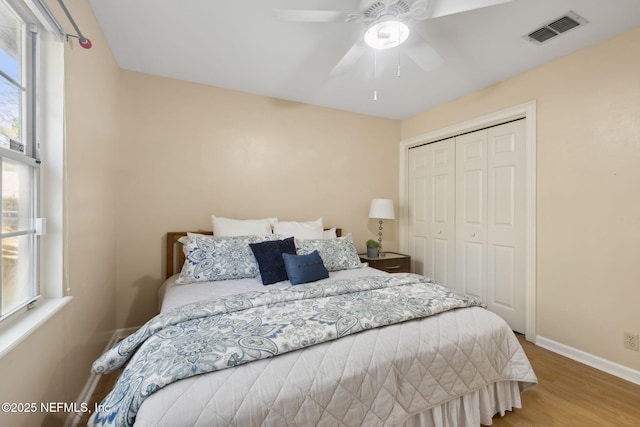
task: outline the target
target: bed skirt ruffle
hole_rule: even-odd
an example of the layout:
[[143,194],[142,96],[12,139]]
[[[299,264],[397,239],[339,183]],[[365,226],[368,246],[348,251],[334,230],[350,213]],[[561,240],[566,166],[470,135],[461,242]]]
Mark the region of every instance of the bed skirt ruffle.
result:
[[520,387],[518,381],[503,381],[491,384],[476,391],[460,397],[433,408],[429,411],[417,414],[408,419],[402,427],[476,427],[480,425],[490,426],[494,415],[498,413],[502,416],[514,408],[521,408]]

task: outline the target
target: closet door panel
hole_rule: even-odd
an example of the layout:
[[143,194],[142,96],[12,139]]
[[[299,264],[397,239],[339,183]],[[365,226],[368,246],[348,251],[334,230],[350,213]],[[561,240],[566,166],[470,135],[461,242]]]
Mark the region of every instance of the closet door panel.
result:
[[483,244],[466,241],[462,243],[462,247],[458,247],[457,253],[459,257],[457,260],[457,291],[479,298],[485,302],[485,282],[483,278],[485,274],[484,261],[485,258],[484,253],[485,249]]
[[446,286],[453,287],[453,284],[451,279],[452,269],[451,265],[454,261],[450,255],[452,246],[448,240],[436,237],[435,236],[432,240],[433,269],[431,277],[441,284]]
[[493,287],[493,294],[489,296],[491,301],[494,306],[500,306],[503,308],[509,309],[515,306],[515,288],[513,285],[515,282],[515,248],[509,246],[491,245],[489,259],[494,263],[489,269],[489,275],[495,285]]
[[426,275],[430,268],[429,262],[430,256],[430,207],[428,203],[430,196],[430,181],[429,177],[430,157],[430,151],[427,145],[409,150],[409,196],[410,200],[409,213],[409,245],[412,250],[411,257],[412,264],[411,268],[413,272]]
[[450,184],[451,177],[447,174],[432,175],[433,191],[433,223],[436,227],[446,225],[449,220],[448,216],[449,214],[449,202],[450,198],[448,194],[448,188]]
[[455,141],[453,138],[435,143],[430,145],[432,162],[430,167],[431,197],[430,203],[431,209],[431,267],[430,274],[438,283],[453,288],[455,285],[454,281],[455,271],[455,180]]
[[464,172],[462,189],[463,193],[460,199],[463,203],[462,208],[463,217],[462,218],[463,222],[466,226],[473,227],[473,226],[482,227],[484,223],[484,205],[485,185],[484,181],[485,171],[481,169],[479,170],[469,170]]
[[455,141],[451,139],[413,148],[409,152],[409,196],[411,200],[409,210],[410,244],[412,259],[412,271],[431,277],[446,286],[452,286],[455,266],[454,239],[455,227],[454,223],[455,199]]
[[450,223],[453,223],[452,212],[450,206],[453,198],[450,194],[451,192],[449,188],[451,184],[452,174],[448,173],[443,173],[436,175],[432,175],[432,192],[433,196],[432,201],[432,214],[433,222],[431,226],[432,231],[431,252],[432,256],[431,261],[432,268],[431,271],[432,277],[439,283],[445,285],[449,283],[450,270],[454,267],[448,265],[453,261],[449,255],[450,245],[449,240],[452,233],[449,230]]
[[428,247],[428,240],[426,237],[416,236],[413,240],[413,245],[411,254],[411,258],[412,266],[411,271],[418,274],[426,275],[425,271],[427,270],[426,264],[426,260],[429,252]]
[[524,224],[525,184],[524,180],[525,174],[524,129],[524,121],[517,121],[488,129],[488,226],[487,230],[488,242],[488,278],[487,283],[488,293],[486,302],[489,309],[495,312],[505,319],[515,331],[524,332],[525,322],[524,243],[525,233]]
[[478,297],[486,301],[486,263],[487,259],[486,248],[487,213],[487,130],[481,130],[472,133],[456,137],[456,215],[455,248],[456,264],[456,290]]
[[494,167],[490,179],[494,196],[493,201],[492,221],[494,226],[509,229],[515,227],[515,215],[516,171],[513,165],[506,166]]

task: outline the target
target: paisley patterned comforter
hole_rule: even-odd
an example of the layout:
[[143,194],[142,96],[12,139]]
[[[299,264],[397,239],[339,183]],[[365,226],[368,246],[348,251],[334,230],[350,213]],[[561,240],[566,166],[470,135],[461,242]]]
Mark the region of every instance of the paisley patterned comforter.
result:
[[96,413],[92,420],[96,426],[128,426],[133,424],[138,408],[149,395],[174,381],[278,355],[366,330],[424,317],[457,308],[481,305],[479,301],[467,296],[457,294],[425,277],[408,273],[385,276],[375,276],[308,284],[289,288],[247,293],[186,305],[155,317],[136,332],[107,352],[94,363],[93,371],[99,374],[109,372],[126,366],[113,390],[102,403],[101,407],[109,410]]

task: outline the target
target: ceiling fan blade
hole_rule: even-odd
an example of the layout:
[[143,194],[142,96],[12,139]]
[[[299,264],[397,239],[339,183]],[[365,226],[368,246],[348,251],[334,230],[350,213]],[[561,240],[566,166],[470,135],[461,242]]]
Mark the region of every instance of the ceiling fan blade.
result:
[[329,74],[330,77],[335,77],[341,75],[345,73],[354,66],[357,61],[361,58],[365,51],[366,47],[363,41],[355,43],[332,70]]
[[346,22],[347,14],[342,11],[320,10],[276,10],[276,17],[284,21],[303,22]]
[[467,11],[514,1],[512,0],[437,0],[434,6],[431,14],[431,18],[439,17]]
[[428,72],[433,70],[440,66],[444,62],[442,57],[438,53],[438,52],[425,41],[421,41],[421,42],[410,45],[403,49],[405,54],[420,67],[423,71]]

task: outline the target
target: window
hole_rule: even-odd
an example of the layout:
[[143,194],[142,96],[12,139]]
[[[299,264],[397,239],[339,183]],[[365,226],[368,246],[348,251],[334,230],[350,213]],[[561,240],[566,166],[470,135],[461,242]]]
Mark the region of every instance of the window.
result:
[[2,200],[0,207],[2,226],[0,234],[1,253],[0,272],[1,289],[0,296],[0,319],[5,318],[36,300],[41,295],[38,280],[38,239],[36,235],[36,219],[38,215],[38,195],[40,163],[38,159],[36,97],[37,26],[27,13],[4,0],[0,0],[0,193]]

